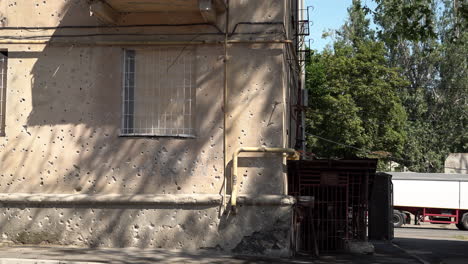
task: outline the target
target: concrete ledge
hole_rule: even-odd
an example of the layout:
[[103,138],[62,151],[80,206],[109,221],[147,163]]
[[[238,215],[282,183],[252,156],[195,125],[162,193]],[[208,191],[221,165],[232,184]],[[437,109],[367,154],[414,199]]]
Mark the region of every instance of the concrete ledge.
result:
[[70,261],[56,260],[36,259],[29,259],[9,258],[0,258],[0,264],[103,264],[103,262],[84,262]]
[[[0,193],[0,207],[4,207],[7,205],[20,205],[24,206],[33,205],[39,206],[54,205],[65,205],[69,206],[74,205],[85,205],[89,206],[96,205],[140,205],[191,205],[218,206],[222,204],[222,196],[217,194],[180,194],[176,195],[168,194],[153,195],[145,194],[130,195],[124,194],[51,194],[35,193],[31,194],[25,193]],[[238,198],[240,204],[258,206],[290,206],[296,203],[295,198],[291,196],[279,195],[260,195],[258,196],[244,195]],[[228,201],[231,197],[227,196]]]

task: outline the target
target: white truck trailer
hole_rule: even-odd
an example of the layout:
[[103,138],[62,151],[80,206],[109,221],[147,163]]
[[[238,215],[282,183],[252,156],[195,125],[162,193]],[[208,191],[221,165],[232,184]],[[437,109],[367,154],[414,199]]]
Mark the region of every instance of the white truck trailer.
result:
[[415,223],[424,222],[454,224],[461,230],[468,230],[468,174],[419,173],[407,172],[388,172],[392,175],[393,189],[393,203],[394,207],[393,222],[395,227],[399,227],[406,223],[409,223],[411,214],[414,215]]

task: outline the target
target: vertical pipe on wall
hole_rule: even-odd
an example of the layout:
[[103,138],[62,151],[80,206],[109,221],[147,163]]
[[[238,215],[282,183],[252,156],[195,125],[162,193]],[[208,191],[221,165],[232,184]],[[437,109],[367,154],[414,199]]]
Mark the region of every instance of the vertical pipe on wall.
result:
[[227,128],[228,106],[228,102],[227,98],[228,94],[228,54],[227,49],[229,29],[229,14],[230,10],[229,5],[229,0],[227,0],[226,3],[225,26],[224,52],[224,78],[223,101],[223,110],[224,114],[223,125],[223,149],[224,175],[223,198],[223,212],[226,208],[227,203],[226,199],[227,189],[227,176],[228,171],[227,167],[228,165],[227,150]]
[[[282,103],[281,101],[282,107],[282,135],[281,144],[282,148],[286,148],[290,146],[288,146],[287,123],[287,95],[286,95],[288,88],[289,81],[289,77],[286,73],[287,65],[286,67],[287,62],[287,58],[285,54],[287,51],[287,46],[285,45],[281,48],[283,48],[283,61],[281,77],[282,77]],[[284,1],[283,12],[283,24],[288,26],[287,21],[290,9],[289,1]],[[282,175],[283,179],[283,188],[282,193],[287,196],[288,193],[288,189],[287,174],[286,170],[283,169]],[[286,157],[282,157],[282,166],[285,168],[287,164],[285,163],[287,162]],[[289,27],[285,27],[287,31]],[[285,36],[288,38],[288,35]]]

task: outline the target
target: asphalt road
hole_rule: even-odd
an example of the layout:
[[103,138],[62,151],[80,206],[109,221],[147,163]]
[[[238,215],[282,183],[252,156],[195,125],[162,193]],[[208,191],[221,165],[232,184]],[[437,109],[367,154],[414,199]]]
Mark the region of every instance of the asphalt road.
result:
[[407,225],[401,228],[396,228],[394,243],[409,253],[414,255],[427,263],[434,264],[468,264],[468,231],[460,231],[453,225],[435,225],[424,223],[421,226]]

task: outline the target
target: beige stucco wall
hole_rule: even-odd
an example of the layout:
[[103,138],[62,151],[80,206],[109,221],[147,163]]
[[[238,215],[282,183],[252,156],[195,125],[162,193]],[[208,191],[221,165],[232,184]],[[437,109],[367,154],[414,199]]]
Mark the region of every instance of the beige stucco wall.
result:
[[[26,44],[18,45],[0,44],[0,49],[8,49],[8,63],[6,136],[0,139],[0,193],[86,194],[222,194],[224,177],[223,130],[227,131],[227,161],[231,160],[232,153],[236,148],[245,146],[286,147],[289,141],[286,134],[289,127],[287,97],[290,83],[285,72],[288,68],[284,44],[231,44],[228,48],[228,127],[223,126],[224,47],[220,45],[199,45],[194,47],[196,95],[196,137],[192,139],[119,137],[121,120],[122,66],[123,46],[40,45]],[[259,230],[271,230],[277,221],[288,224],[289,207],[245,208],[230,223],[230,228],[223,228],[224,220],[219,214],[219,207],[183,207],[106,209],[74,208],[10,208],[9,204],[0,209],[1,232],[5,241],[23,242],[18,237],[39,237],[36,241],[60,244],[186,248],[211,247],[218,245],[224,249],[233,249],[246,237]],[[99,25],[98,21],[88,13],[87,0],[14,1],[0,1],[0,14],[4,26],[40,26]],[[240,159],[240,193],[253,195],[282,194],[284,164],[278,155],[258,156]],[[244,21],[287,21],[284,0],[249,1],[231,0],[231,25]],[[213,32],[213,28],[208,26],[197,27],[108,30],[96,29],[76,29],[36,31],[10,30],[0,33],[18,36],[41,34],[84,34],[104,32],[173,33]],[[123,23],[175,23],[200,22],[198,16],[182,16],[177,20],[173,14],[164,14],[154,17],[128,15]],[[158,36],[147,37],[104,37],[82,38],[90,41],[101,40],[192,40],[194,36]],[[236,36],[232,38],[255,40],[256,36]],[[196,39],[222,39],[217,36],[201,36]],[[56,234],[53,238],[44,238],[41,232]],[[145,236],[137,235],[144,229]],[[255,30],[268,30],[258,26]],[[219,25],[223,26],[221,15]],[[287,248],[286,242],[281,248]]]

